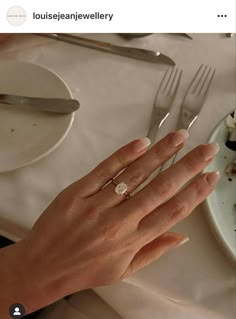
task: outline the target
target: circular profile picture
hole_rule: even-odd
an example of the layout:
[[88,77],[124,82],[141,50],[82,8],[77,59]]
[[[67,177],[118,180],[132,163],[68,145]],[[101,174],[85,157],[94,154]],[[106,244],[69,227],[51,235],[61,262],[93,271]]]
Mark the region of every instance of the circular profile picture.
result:
[[27,16],[25,11],[22,7],[16,6],[9,8],[7,12],[7,19],[9,23],[10,24],[14,26],[18,26],[22,25],[25,21]]
[[9,311],[10,317],[14,319],[15,318],[19,318],[19,319],[23,317],[25,314],[25,310],[23,305],[21,304],[19,304],[15,303],[17,304],[12,304],[9,309]]

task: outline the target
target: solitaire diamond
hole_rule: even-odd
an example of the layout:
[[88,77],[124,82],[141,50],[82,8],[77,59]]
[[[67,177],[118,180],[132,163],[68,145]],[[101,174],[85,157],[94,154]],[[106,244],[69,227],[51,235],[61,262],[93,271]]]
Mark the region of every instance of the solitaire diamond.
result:
[[125,194],[127,191],[127,186],[124,182],[120,182],[122,183],[117,184],[115,188],[115,190],[116,194],[121,195]]

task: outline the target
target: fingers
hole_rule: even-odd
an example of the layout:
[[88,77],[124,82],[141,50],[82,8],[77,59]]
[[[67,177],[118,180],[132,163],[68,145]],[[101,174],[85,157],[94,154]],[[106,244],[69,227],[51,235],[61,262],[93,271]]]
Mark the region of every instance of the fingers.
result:
[[155,238],[169,229],[174,225],[180,221],[188,216],[194,209],[198,205],[210,194],[216,185],[220,177],[219,172],[211,172],[202,175],[197,178],[192,182],[184,189],[167,202],[157,208],[140,222],[138,230],[142,237],[146,238],[147,242],[151,241]]
[[172,248],[175,248],[185,243],[189,240],[189,238],[175,233],[165,233],[143,247],[135,256],[124,274],[123,274],[122,278],[125,278],[133,274],[142,268],[146,266],[155,260],[168,251]]
[[82,178],[77,184],[77,188],[81,197],[87,197],[92,195],[97,192],[107,183],[123,169],[145,153],[147,149],[150,144],[150,140],[146,137],[136,140],[135,140],[119,149],[113,154],[102,162],[93,170],[87,175]]
[[[178,151],[181,149],[185,141],[188,136],[188,132],[185,130],[181,130],[179,131],[170,133],[163,139],[159,142],[141,157],[135,161],[130,164],[129,167],[116,177],[116,183],[123,182],[128,186],[128,193],[131,193],[141,184],[161,165],[170,158]],[[112,207],[118,204],[124,200],[124,196],[118,196],[114,190],[115,186],[112,182],[111,184],[107,185],[103,190],[95,195],[97,203],[105,208]]]
[[196,148],[191,152],[189,153],[178,162],[174,165],[159,175],[142,190],[136,194],[126,202],[126,211],[131,214],[135,212],[136,216],[140,219],[152,211],[172,197],[191,179],[201,172],[210,162],[219,149],[218,145],[213,143],[214,144],[201,145]]

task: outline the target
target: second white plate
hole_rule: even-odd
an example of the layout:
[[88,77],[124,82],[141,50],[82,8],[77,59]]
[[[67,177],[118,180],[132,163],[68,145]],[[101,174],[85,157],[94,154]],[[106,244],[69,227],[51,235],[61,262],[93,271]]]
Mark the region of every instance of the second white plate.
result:
[[214,142],[218,143],[220,147],[220,151],[215,157],[205,171],[220,171],[221,178],[212,194],[206,199],[207,212],[211,225],[212,225],[217,237],[228,255],[236,262],[236,222],[236,177],[230,178],[225,172],[225,167],[236,159],[236,152],[231,150],[224,145],[228,137],[228,130],[225,124],[225,117],[217,126],[211,135],[208,143]]

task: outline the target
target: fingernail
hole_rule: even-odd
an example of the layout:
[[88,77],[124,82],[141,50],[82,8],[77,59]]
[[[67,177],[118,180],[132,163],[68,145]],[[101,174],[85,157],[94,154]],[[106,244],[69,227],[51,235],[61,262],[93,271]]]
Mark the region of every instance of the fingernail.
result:
[[189,237],[186,237],[182,239],[175,245],[175,248],[179,247],[188,242],[190,239]]
[[204,150],[203,148],[202,154],[204,158],[205,162],[206,161],[210,160],[213,156],[217,154],[219,150],[219,145],[216,143],[209,143],[211,144],[204,145]]
[[183,129],[176,131],[172,137],[172,142],[175,147],[179,146],[184,143],[184,141],[188,138],[189,134],[187,130]]
[[138,153],[145,150],[151,143],[150,139],[147,137],[143,137],[145,138],[142,138],[136,141],[136,143],[134,145],[134,152],[137,152]]
[[216,171],[208,173],[205,177],[206,182],[211,186],[215,186],[218,181],[220,178],[220,173],[219,171]]

